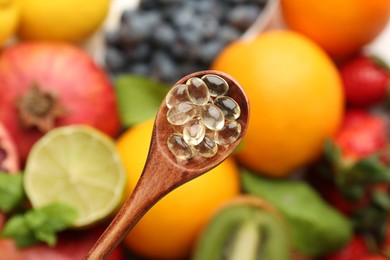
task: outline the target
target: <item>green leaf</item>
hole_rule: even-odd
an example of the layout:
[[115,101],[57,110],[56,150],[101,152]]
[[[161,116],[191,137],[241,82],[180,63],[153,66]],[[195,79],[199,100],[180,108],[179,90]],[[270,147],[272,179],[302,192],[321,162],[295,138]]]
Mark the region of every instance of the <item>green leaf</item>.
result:
[[71,226],[77,217],[77,213],[75,209],[63,203],[53,203],[38,209],[33,209],[28,211],[23,215],[18,215],[11,218],[6,224],[2,233],[2,236],[15,239],[16,243],[19,247],[23,247],[31,245],[40,241],[45,242],[51,246],[55,246],[57,239],[55,234]]
[[33,231],[27,224],[23,215],[16,215],[12,217],[7,221],[1,234],[2,237],[11,238],[13,238],[17,246],[21,248],[29,246],[34,244],[38,242],[38,241],[34,235]]
[[335,144],[332,140],[329,139],[324,142],[324,147],[323,149],[324,153],[324,157],[330,162],[334,164],[339,164],[339,163],[341,156],[341,151]]
[[370,156],[357,161],[352,167],[346,174],[349,182],[365,184],[372,183],[386,182],[390,182],[390,169],[383,164],[378,157],[374,156]]
[[123,75],[118,77],[115,84],[120,116],[123,126],[130,127],[141,122],[154,117],[160,106],[162,101],[169,90],[169,86],[145,77],[132,75]]
[[22,174],[11,175],[6,173],[0,172],[0,211],[9,212],[19,206],[23,201],[24,196],[23,183],[23,179]]
[[258,196],[269,202],[280,211],[287,221],[291,229],[292,241],[296,249],[305,254],[311,256],[317,256],[325,254],[340,248],[348,242],[352,236],[353,230],[352,226],[348,219],[342,215],[324,201],[316,191],[306,183],[301,181],[281,180],[274,180],[265,178],[257,175],[244,169],[241,174],[243,188],[244,192]]

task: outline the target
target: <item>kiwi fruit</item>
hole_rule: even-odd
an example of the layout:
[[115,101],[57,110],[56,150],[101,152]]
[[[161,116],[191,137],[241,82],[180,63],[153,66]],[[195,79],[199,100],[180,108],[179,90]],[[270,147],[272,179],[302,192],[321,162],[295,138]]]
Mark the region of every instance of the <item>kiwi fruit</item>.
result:
[[242,195],[227,204],[219,210],[208,223],[197,241],[193,257],[194,260],[259,260],[263,259],[270,260],[286,260],[291,259],[291,250],[289,234],[287,226],[279,213],[269,204],[257,197]]

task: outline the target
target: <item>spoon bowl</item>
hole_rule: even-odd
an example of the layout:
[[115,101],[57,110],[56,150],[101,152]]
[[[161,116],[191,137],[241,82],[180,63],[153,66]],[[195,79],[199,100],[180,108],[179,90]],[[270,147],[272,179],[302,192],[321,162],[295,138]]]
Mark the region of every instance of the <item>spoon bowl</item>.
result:
[[207,70],[190,74],[179,80],[174,86],[181,84],[185,84],[188,79],[192,77],[201,77],[207,74],[213,74],[221,77],[229,84],[229,90],[226,95],[234,99],[240,107],[241,111],[240,117],[236,120],[241,124],[241,131],[239,136],[235,141],[228,145],[218,147],[218,151],[215,156],[208,158],[200,157],[196,156],[185,161],[180,161],[172,154],[167,145],[167,140],[170,135],[174,133],[174,129],[167,120],[166,116],[168,109],[164,99],[156,116],[150,144],[149,153],[141,176],[134,190],[122,207],[106,230],[95,244],[88,254],[85,259],[104,259],[120,242],[145,213],[159,200],[171,191],[183,184],[205,173],[218,165],[222,162],[232,153],[239,143],[246,132],[249,120],[249,101],[243,89],[237,81],[229,75],[219,71]]

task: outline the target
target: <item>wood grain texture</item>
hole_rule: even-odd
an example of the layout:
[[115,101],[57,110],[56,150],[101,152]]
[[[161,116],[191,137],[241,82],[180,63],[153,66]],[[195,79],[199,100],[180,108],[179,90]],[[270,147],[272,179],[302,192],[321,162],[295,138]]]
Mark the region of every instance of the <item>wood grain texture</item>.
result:
[[167,139],[174,131],[172,127],[167,120],[166,116],[168,109],[163,101],[156,116],[148,156],[141,176],[134,190],[122,207],[106,230],[95,244],[88,254],[84,259],[103,259],[109,255],[147,211],[159,200],[171,191],[183,184],[205,173],[218,165],[226,159],[234,150],[242,138],[246,131],[249,120],[249,102],[244,91],[238,82],[230,76],[224,73],[217,71],[208,70],[194,73],[187,76],[178,81],[175,85],[184,84],[190,77],[201,77],[207,74],[212,74],[217,75],[225,79],[229,85],[229,91],[227,95],[233,98],[239,105],[241,109],[241,114],[237,121],[241,124],[242,128],[241,134],[237,140],[231,144],[226,146],[219,146],[218,153],[212,158],[194,157],[186,161],[178,161],[175,157],[169,150],[167,146]]

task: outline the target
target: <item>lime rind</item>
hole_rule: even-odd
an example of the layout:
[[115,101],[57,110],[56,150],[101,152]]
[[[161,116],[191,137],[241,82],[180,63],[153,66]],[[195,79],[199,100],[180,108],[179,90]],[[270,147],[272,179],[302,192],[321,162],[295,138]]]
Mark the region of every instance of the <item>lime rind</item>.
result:
[[73,226],[77,227],[88,226],[110,215],[121,203],[127,182],[127,176],[113,140],[96,129],[82,125],[74,125],[54,129],[49,132],[34,145],[30,153],[25,169],[24,185],[26,193],[34,208],[38,208],[53,202],[62,202],[74,207],[80,215]]

